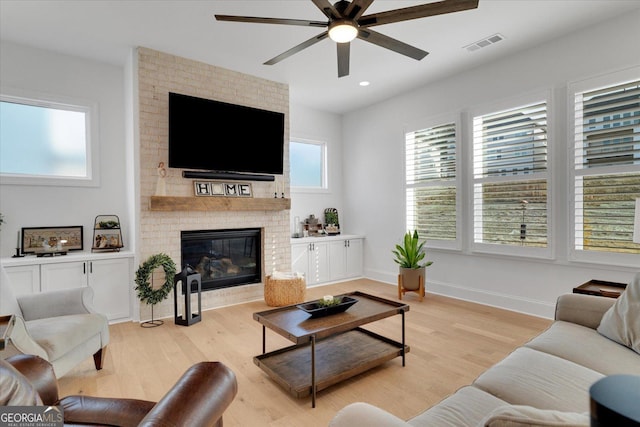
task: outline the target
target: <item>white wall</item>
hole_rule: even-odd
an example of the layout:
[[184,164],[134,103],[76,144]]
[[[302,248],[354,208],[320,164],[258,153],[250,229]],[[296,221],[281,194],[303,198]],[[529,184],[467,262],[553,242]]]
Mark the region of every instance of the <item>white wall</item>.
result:
[[323,222],[325,208],[337,208],[342,232],[351,233],[353,224],[343,213],[343,171],[341,131],[342,129],[341,116],[296,104],[290,104],[290,129],[291,139],[302,139],[326,143],[328,171],[327,170],[328,191],[312,191],[304,192],[294,189],[291,194],[292,204],[290,217],[292,222],[292,233],[294,217],[299,217],[301,221],[312,213]]
[[123,68],[4,42],[0,46],[0,83],[4,86],[31,92],[42,92],[48,94],[88,100],[97,102],[99,114],[99,137],[100,185],[96,187],[68,187],[13,185],[4,184],[0,179],[0,209],[5,221],[0,232],[0,256],[5,257],[14,255],[18,230],[24,227],[84,225],[84,250],[90,250],[94,217],[100,214],[115,214],[120,217],[126,249],[130,248],[131,237],[128,233],[130,221],[128,213],[126,165],[128,161],[125,154],[124,72]]
[[[566,87],[570,82],[637,65],[640,58],[639,11],[579,32],[497,62],[468,71],[378,104],[345,115],[343,133],[344,188],[344,213],[352,226],[348,232],[365,234],[365,275],[391,283],[396,283],[397,268],[389,252],[405,231],[403,182],[404,126],[406,122],[453,112],[462,114],[463,149],[469,149],[469,119],[464,114],[469,108],[541,90],[551,90],[556,137],[550,144],[553,160],[555,214],[553,218],[555,258],[551,262],[474,254],[469,251],[469,239],[465,238],[463,252],[430,251],[429,258],[436,262],[427,271],[427,290],[549,317],[557,296],[592,278],[629,282],[634,269],[599,265],[571,263],[568,259],[568,181],[562,172],[567,166]],[[468,215],[468,204],[463,208]]]

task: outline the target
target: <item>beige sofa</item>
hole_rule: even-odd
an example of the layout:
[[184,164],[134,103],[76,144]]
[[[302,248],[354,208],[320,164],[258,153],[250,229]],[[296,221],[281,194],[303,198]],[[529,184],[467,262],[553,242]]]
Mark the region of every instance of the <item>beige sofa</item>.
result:
[[462,388],[436,405],[406,422],[379,408],[362,402],[351,404],[339,411],[330,423],[331,427],[380,426],[443,426],[554,425],[589,426],[589,387],[599,379],[612,374],[625,374],[640,375],[640,274],[639,272],[619,299],[579,294],[567,294],[560,297],[557,302],[554,322],[548,329],[483,373],[470,385]]

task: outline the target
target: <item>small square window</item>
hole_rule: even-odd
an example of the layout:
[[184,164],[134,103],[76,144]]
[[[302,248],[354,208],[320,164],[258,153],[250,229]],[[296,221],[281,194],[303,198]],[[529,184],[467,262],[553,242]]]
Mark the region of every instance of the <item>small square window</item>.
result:
[[290,142],[290,178],[292,187],[304,189],[326,189],[326,144],[321,142],[305,141],[296,140]]

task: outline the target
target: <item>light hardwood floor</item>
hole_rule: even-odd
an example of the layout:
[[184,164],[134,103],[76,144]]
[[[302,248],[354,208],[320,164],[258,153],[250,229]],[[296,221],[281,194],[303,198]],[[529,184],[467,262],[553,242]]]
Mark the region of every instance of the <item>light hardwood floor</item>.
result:
[[[403,300],[410,304],[410,310],[406,315],[406,339],[410,349],[403,369],[400,357],[368,372],[319,392],[316,409],[311,409],[310,398],[297,399],[290,396],[253,363],[253,357],[261,352],[262,328],[252,317],[253,313],[271,308],[259,301],[203,312],[202,321],[189,327],[176,326],[172,319],[165,319],[165,324],[155,328],[142,328],[136,323],[123,323],[110,326],[111,341],[108,347],[103,370],[96,371],[90,358],[58,381],[61,396],[72,394],[125,397],[158,401],[192,363],[204,360],[222,361],[236,373],[239,389],[237,396],[224,415],[225,426],[325,426],[339,409],[352,402],[364,401],[380,407],[403,419],[408,419],[437,403],[460,387],[471,383],[479,374],[546,328],[552,321],[426,293],[424,302],[419,302],[417,294],[406,294]],[[390,299],[397,300],[397,287],[363,279],[307,289],[307,299],[358,290]],[[367,328],[400,341],[400,315],[371,324]],[[289,341],[267,330],[267,351],[290,345]]]

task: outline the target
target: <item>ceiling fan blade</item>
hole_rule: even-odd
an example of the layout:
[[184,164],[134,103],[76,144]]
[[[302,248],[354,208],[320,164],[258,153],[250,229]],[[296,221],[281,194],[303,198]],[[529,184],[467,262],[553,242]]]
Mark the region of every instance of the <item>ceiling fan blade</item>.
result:
[[364,16],[358,20],[358,25],[367,27],[386,24],[444,14],[478,8],[478,0],[445,0],[437,2],[387,11]]
[[360,17],[368,8],[373,2],[373,0],[353,0],[345,10],[344,14],[350,18],[356,20],[360,18]]
[[311,0],[322,12],[326,16],[330,19],[340,19],[341,17],[340,13],[337,10],[328,0]]
[[427,52],[390,37],[374,31],[368,28],[360,28],[358,34],[358,38],[371,43],[391,50],[414,59],[419,60],[423,59],[429,53]]
[[345,43],[336,43],[337,49],[338,78],[350,75],[349,74],[350,52],[350,41]]
[[306,48],[311,46],[328,37],[328,31],[324,32],[311,38],[300,44],[265,62],[264,65],[273,65],[301,51]]
[[241,22],[252,23],[279,24],[290,25],[294,25],[312,27],[328,27],[328,22],[306,20],[294,19],[273,18],[255,17],[220,15],[214,15],[217,21],[223,21]]

